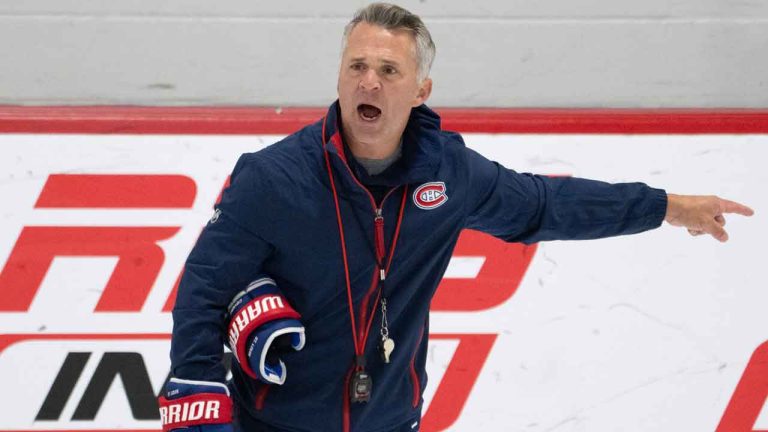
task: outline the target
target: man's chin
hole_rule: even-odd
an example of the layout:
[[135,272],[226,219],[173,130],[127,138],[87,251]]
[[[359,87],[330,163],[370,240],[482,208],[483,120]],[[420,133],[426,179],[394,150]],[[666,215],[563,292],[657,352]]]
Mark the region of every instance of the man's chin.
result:
[[384,138],[385,130],[379,121],[374,124],[366,123],[355,121],[346,133],[348,137],[352,138],[356,141],[369,142],[376,142]]

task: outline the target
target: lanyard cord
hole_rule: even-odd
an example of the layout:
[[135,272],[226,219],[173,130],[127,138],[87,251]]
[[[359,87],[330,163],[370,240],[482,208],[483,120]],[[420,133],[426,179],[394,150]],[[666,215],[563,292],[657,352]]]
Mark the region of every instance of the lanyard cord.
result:
[[[407,197],[407,184],[404,188],[397,222],[391,246],[390,251],[385,270],[385,275],[389,274],[395,248],[399,237],[400,229]],[[374,305],[378,305],[384,290],[385,279],[380,278],[378,284],[377,296]],[[375,309],[369,317],[363,340],[363,345],[367,340],[373,319],[375,315]],[[383,266],[383,262],[378,265],[380,270]]]
[[[348,305],[350,315],[353,340],[356,357],[356,369],[361,369],[364,362],[364,353],[365,345],[375,313],[371,313],[367,327],[364,333],[364,338],[358,343],[356,327],[356,323],[349,270],[348,259],[338,195],[333,176],[328,153],[325,149],[325,143],[326,117],[323,118],[321,145],[322,144],[328,174],[334,200],[341,245],[345,279],[347,291]],[[395,247],[398,239],[405,206],[405,202],[407,195],[407,184],[404,188],[399,214],[385,272],[388,273],[392,262]],[[377,305],[382,293],[383,279],[380,279],[376,303]],[[383,263],[377,263],[377,267],[381,267]]]

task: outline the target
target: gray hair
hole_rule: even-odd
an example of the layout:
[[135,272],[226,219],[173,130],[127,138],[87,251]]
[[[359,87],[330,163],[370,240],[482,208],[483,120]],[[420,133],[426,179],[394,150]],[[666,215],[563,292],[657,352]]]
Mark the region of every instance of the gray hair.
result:
[[356,25],[363,22],[382,27],[389,30],[404,30],[409,32],[414,36],[417,65],[417,80],[420,82],[428,77],[436,51],[435,45],[428,30],[420,17],[399,6],[387,3],[373,3],[356,11],[350,22],[345,26],[342,43],[342,54],[346,47],[349,35]]

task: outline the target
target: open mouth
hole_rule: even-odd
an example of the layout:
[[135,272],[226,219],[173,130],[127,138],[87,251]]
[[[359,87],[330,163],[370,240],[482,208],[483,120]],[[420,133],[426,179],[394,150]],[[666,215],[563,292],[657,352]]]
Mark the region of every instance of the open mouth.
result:
[[360,104],[357,108],[358,113],[363,120],[368,121],[374,121],[378,119],[381,115],[381,109],[375,106],[367,104]]

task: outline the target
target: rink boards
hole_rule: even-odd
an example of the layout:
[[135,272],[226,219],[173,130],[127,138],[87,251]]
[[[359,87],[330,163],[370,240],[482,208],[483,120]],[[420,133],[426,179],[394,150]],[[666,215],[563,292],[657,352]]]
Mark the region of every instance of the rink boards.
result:
[[[446,121],[463,133],[467,146],[517,171],[593,178],[613,182],[638,181],[676,193],[718,195],[748,204],[756,210],[754,218],[728,217],[729,242],[722,245],[710,238],[691,238],[685,231],[667,226],[641,235],[584,242],[548,242],[528,247],[505,243],[476,232],[464,232],[432,306],[423,430],[487,431],[753,431],[768,430],[768,295],[764,248],[768,227],[763,215],[768,207],[768,135],[765,120],[743,122],[730,129],[714,121],[685,128],[686,119],[669,114],[650,115],[638,128],[629,120],[604,114],[580,117],[582,123],[527,117],[528,130],[504,126],[504,115],[486,116],[467,110],[446,114]],[[0,234],[0,430],[159,430],[154,400],[169,372],[168,352],[175,287],[185,259],[212,210],[238,155],[276,142],[307,115],[233,125],[232,116],[211,110],[201,124],[148,115],[138,127],[119,119],[66,118],[28,123],[0,115],[0,199],[2,203]]]

